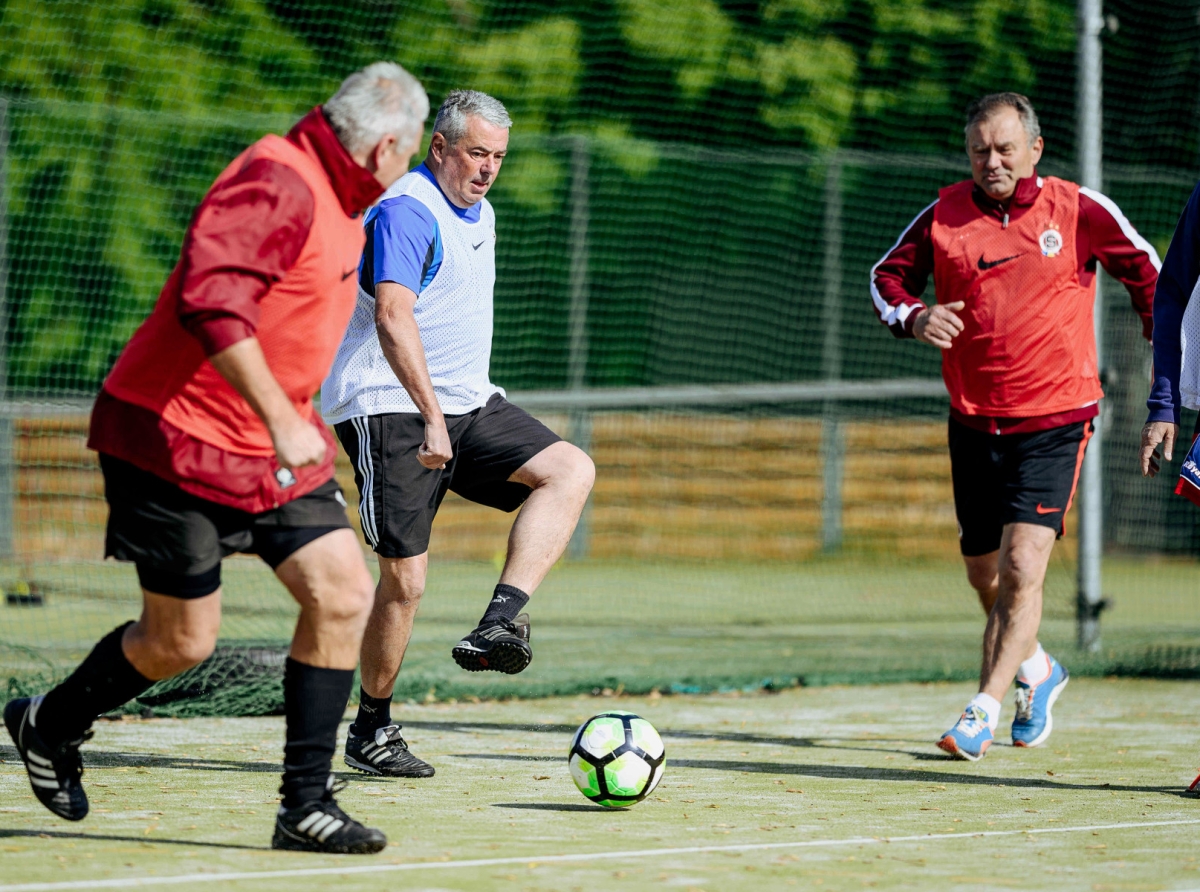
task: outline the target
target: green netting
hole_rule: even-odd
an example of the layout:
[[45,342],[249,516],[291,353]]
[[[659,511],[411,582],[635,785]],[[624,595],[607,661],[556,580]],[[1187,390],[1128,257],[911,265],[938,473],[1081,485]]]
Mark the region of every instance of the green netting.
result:
[[[688,406],[656,397],[592,412],[568,411],[544,393],[576,389],[937,380],[937,351],[891,338],[872,313],[866,273],[943,184],[966,177],[961,115],[969,98],[998,88],[1025,91],[1038,107],[1048,147],[1042,172],[1075,175],[1075,3],[924,0],[615,0],[611,3],[470,0],[139,2],[96,4],[12,0],[0,7],[0,291],[4,395],[0,424],[0,661],[11,690],[33,690],[60,675],[104,632],[137,613],[136,578],[130,568],[100,562],[105,511],[95,458],[82,447],[89,402],[125,341],[153,304],[199,196],[232,155],[267,131],[281,132],[358,66],[395,58],[422,79],[436,104],[451,87],[483,88],[506,102],[515,121],[511,153],[492,193],[499,231],[493,378],[594,455],[600,476],[582,531],[533,603],[536,662],[520,677],[475,678],[457,671],[448,649],[474,621],[493,583],[510,519],[451,498],[436,525],[429,588],[396,693],[403,699],[529,695],[608,689],[700,690],[869,680],[970,678],[975,673],[982,620],[958,561],[944,432],[946,402],[922,389],[888,400],[800,399],[794,390]],[[1104,585],[1115,606],[1104,616],[1101,652],[1074,651],[1076,516],[1050,567],[1044,640],[1075,672],[1198,675],[1200,525],[1194,508],[1171,495],[1171,474],[1148,482],[1133,472],[1151,359],[1121,286],[1105,281]],[[1162,254],[1200,168],[1200,128],[1194,94],[1200,60],[1196,2],[1109,2],[1105,9],[1104,189]],[[296,609],[265,567],[240,557],[227,562],[223,644],[215,661],[150,691],[143,704],[161,713],[268,712],[279,707],[279,667]],[[338,469],[348,493],[355,492],[344,460]]]

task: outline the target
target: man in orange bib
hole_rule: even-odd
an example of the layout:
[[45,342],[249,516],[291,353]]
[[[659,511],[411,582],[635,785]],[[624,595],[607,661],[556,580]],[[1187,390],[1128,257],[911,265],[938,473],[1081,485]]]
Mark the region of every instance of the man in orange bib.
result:
[[334,853],[373,853],[386,847],[385,835],[350,818],[333,799],[331,762],[373,596],[373,582],[345,513],[346,502],[333,476],[334,444],[311,400],[327,373],[356,301],[358,265],[364,242],[360,213],[404,172],[421,139],[429,102],[420,84],[397,64],[377,63],[351,76],[325,105],[314,109],[284,137],[268,135],[245,150],[217,178],[199,205],[184,238],[180,258],[148,319],[136,331],[105,381],[93,411],[88,445],[99,452],[109,510],[105,555],[135,564],[143,595],[142,617],[109,632],[74,672],[45,695],[10,701],[3,715],[38,799],[57,816],[77,822],[89,812],[79,751],[95,718],[207,658],[214,648],[221,616],[221,561],[235,551],[259,555],[301,605],[282,684],[286,722],[282,800],[275,822],[273,848]]
[[[870,273],[874,311],[897,337],[912,337],[941,349],[943,375],[951,400],[949,439],[956,512],[968,578],[987,614],[980,687],[955,726],[943,735],[937,745],[952,756],[973,761],[985,755],[998,724],[1001,700],[1016,679],[1016,714],[1011,728],[1014,746],[1037,746],[1051,735],[1053,706],[1069,675],[1038,643],[1044,577],[1054,540],[1061,537],[1102,393],[1092,318],[1097,263],[1126,286],[1149,340],[1159,258],[1109,198],[1059,178],[1037,176],[1043,144],[1036,115],[1026,96],[1002,92],[974,101],[967,110],[966,142],[973,178],[941,189],[937,200],[920,213]],[[932,274],[939,303],[928,308],[920,298]]]

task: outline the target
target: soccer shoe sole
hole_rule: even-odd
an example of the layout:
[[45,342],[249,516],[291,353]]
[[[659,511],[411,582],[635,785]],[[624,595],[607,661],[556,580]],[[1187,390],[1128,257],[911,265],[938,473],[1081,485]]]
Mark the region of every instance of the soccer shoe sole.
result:
[[1026,742],[1013,739],[1013,746],[1024,748],[1040,746],[1051,735],[1053,724],[1052,709],[1056,701],[1070,679],[1069,672],[1064,668],[1064,676],[1061,682],[1052,689],[1046,706],[1047,716],[1046,725],[1041,733],[1031,741]]
[[518,645],[501,641],[485,652],[469,646],[457,645],[452,649],[452,655],[456,663],[467,672],[496,671],[506,674],[519,674],[532,663],[532,652]]
[[59,787],[56,779],[55,783],[56,793],[46,798],[34,779],[34,773],[29,764],[30,760],[20,745],[20,731],[21,725],[29,709],[28,705],[23,709],[16,705],[22,701],[18,700],[8,702],[4,711],[4,723],[21,759],[36,798],[51,812],[62,819],[74,822],[83,820],[89,812],[89,804],[86,797],[86,793],[81,790],[83,797],[82,803],[71,803],[69,795]]
[[351,768],[374,776],[412,778],[425,778],[434,776],[435,772],[434,767],[427,764],[424,768],[414,769],[384,769],[362,762],[347,754],[344,758],[344,763]]
[[978,754],[971,754],[960,748],[952,736],[948,735],[938,741],[936,745],[945,752],[957,759],[969,761],[978,761],[984,757],[992,741],[988,741],[983,744]]
[[370,831],[370,835],[362,839],[349,843],[323,843],[313,839],[296,835],[277,825],[271,843],[271,848],[275,850],[296,851],[329,854],[375,854],[388,847],[386,838],[380,831]]

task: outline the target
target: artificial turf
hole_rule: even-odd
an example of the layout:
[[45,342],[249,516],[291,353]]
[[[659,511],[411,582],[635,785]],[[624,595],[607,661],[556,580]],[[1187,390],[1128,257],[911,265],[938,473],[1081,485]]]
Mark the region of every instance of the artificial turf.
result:
[[[791,563],[583,561],[557,566],[530,603],[536,659],[522,675],[463,674],[448,657],[451,646],[476,623],[496,579],[496,568],[485,563],[435,561],[396,693],[400,700],[563,695],[599,690],[700,692],[729,689],[894,681],[966,680],[977,676],[983,617],[958,561],[904,561],[866,556],[848,556]],[[1074,648],[1074,567],[1056,550],[1047,582],[1042,641],[1077,675],[1134,674],[1200,676],[1200,600],[1200,564],[1194,561],[1110,558],[1105,561],[1105,590],[1115,603],[1102,619],[1104,645],[1097,653],[1080,654]],[[136,580],[131,567],[112,564],[47,565],[30,571],[46,595],[44,606],[0,606],[0,665],[13,677],[32,677],[15,689],[32,691],[69,669],[101,635],[137,613]],[[225,642],[265,641],[285,645],[295,621],[295,605],[265,567],[253,558],[226,561],[223,634]],[[279,672],[261,699],[233,698],[238,708],[267,713],[280,706]],[[220,711],[222,704],[196,702],[155,707],[160,713]]]
[[[1076,678],[1057,704],[1055,734],[1042,749],[1022,750],[1003,745],[1011,706],[992,752],[979,764],[950,761],[931,742],[954,720],[974,686],[960,683],[804,688],[777,693],[608,698],[585,696],[527,701],[407,705],[396,710],[414,750],[438,767],[432,780],[391,781],[354,776],[340,799],[350,813],[386,830],[392,845],[376,858],[299,855],[268,851],[283,723],[280,718],[131,720],[99,723],[85,760],[94,813],[80,825],[62,823],[36,804],[10,745],[0,749],[0,890],[83,888],[108,880],[123,888],[174,876],[181,887],[292,891],[298,888],[519,889],[858,889],[1005,888],[1069,890],[1200,888],[1195,838],[1200,829],[1200,803],[1181,794],[1200,759],[1195,691],[1189,681]],[[572,786],[565,759],[570,733],[582,719],[616,705],[636,711],[658,726],[667,744],[666,777],[650,799],[627,811],[606,811],[586,801]]]

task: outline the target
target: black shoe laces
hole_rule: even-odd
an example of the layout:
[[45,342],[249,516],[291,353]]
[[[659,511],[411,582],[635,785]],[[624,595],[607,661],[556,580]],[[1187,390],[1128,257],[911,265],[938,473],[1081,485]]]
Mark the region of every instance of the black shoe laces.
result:
[[78,782],[81,778],[84,770],[80,751],[80,747],[94,736],[94,732],[89,729],[78,739],[61,743],[51,758],[57,772],[62,779]]

